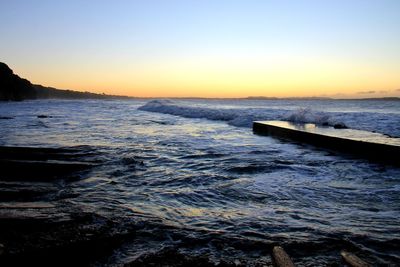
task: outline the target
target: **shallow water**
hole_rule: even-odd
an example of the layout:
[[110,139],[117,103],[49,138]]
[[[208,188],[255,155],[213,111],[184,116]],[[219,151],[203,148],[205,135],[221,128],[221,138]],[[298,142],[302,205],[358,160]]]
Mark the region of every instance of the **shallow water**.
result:
[[[99,152],[104,164],[94,169],[85,179],[72,182],[68,185],[70,200],[86,209],[116,220],[134,222],[137,226],[136,239],[118,248],[110,258],[99,260],[99,264],[128,262],[152,252],[167,248],[173,248],[192,256],[205,256],[215,263],[226,260],[248,265],[270,263],[269,250],[273,244],[284,244],[297,263],[305,265],[324,265],[338,262],[340,249],[345,248],[358,251],[373,263],[400,263],[400,169],[347,156],[305,145],[253,134],[249,126],[252,120],[276,120],[287,119],[319,123],[343,123],[351,128],[378,132],[400,138],[400,103],[393,101],[224,101],[220,100],[148,101],[89,100],[84,101],[41,100],[0,104],[0,117],[13,117],[0,120],[0,145],[43,146],[67,146],[86,145]],[[39,115],[51,116],[38,119]]]

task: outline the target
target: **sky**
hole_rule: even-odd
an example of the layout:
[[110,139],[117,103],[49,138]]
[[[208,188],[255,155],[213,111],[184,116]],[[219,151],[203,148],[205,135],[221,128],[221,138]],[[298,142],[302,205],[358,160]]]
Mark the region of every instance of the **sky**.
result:
[[320,96],[339,97],[361,97],[400,96],[400,0],[340,0],[330,1],[308,0],[248,0],[244,1],[228,0],[194,0],[92,1],[0,0],[0,61],[5,62],[18,74],[34,83],[64,89],[143,97],[245,97],[249,96],[290,97]]

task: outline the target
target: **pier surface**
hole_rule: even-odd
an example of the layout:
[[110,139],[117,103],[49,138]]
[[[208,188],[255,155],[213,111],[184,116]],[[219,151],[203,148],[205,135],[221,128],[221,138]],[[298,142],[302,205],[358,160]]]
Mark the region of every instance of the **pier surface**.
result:
[[400,166],[400,138],[393,138],[379,133],[350,129],[336,129],[330,126],[320,126],[310,123],[293,123],[285,121],[255,121],[253,124],[253,131],[258,134],[275,136],[286,139],[297,141],[348,153],[364,157],[392,163]]

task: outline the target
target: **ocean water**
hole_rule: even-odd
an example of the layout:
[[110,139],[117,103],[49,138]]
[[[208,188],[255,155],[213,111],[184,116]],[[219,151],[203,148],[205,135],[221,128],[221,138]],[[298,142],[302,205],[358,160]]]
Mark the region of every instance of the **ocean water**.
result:
[[[259,100],[79,100],[38,100],[32,101],[0,103],[0,145],[12,145],[45,147],[86,146],[98,152],[103,164],[95,168],[83,179],[64,185],[70,194],[69,200],[82,208],[124,223],[128,221],[137,225],[135,238],[116,248],[113,254],[106,259],[99,260],[98,264],[116,264],[129,262],[149,254],[171,248],[191,257],[205,257],[215,264],[226,261],[241,265],[270,264],[270,247],[277,244],[283,245],[299,265],[327,265],[340,263],[339,251],[344,248],[359,252],[374,264],[400,264],[400,168],[368,161],[303,144],[253,134],[250,123],[254,120],[286,120],[332,124],[341,123],[351,128],[377,132],[400,138],[400,102],[390,101],[311,100],[307,101]],[[49,117],[38,118],[41,114]]]

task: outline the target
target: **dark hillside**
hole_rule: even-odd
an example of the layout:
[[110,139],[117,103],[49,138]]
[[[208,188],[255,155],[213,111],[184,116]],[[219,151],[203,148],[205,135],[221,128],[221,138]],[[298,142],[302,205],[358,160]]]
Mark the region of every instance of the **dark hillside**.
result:
[[27,99],[37,99],[36,90],[33,86],[28,80],[24,79],[13,73],[13,71],[4,63],[0,62],[0,100],[5,101],[19,101]]
[[46,87],[41,85],[35,85],[26,79],[24,79],[13,73],[13,70],[8,67],[7,64],[0,62],[0,101],[20,101],[28,99],[49,99],[53,98],[60,99],[118,99],[129,98],[129,97],[109,95],[103,94],[99,94],[87,92],[81,92],[70,90],[63,90],[50,87]]

